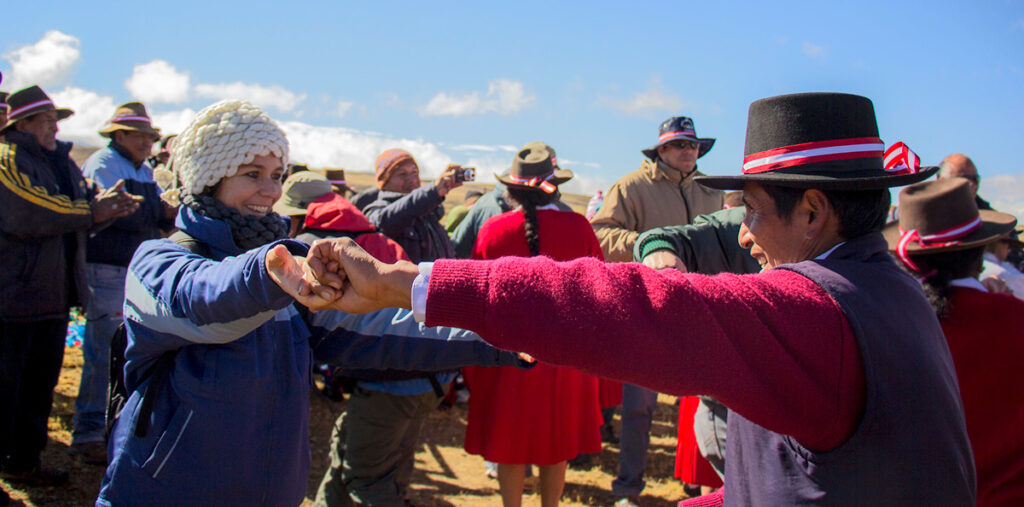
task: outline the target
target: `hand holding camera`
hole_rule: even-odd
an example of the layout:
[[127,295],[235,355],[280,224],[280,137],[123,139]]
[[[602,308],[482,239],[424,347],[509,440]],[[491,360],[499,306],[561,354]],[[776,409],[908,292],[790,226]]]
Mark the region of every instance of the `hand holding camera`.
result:
[[448,191],[462,185],[465,182],[475,181],[475,168],[471,167],[466,167],[456,164],[449,164],[446,169],[436,181],[435,184],[439,194],[442,196],[446,195]]

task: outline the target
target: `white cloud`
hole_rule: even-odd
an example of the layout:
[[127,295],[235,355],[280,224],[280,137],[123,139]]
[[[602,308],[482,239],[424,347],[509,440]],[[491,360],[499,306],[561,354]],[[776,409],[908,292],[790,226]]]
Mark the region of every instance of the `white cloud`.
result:
[[136,65],[133,69],[132,75],[124,81],[124,87],[136,98],[148,104],[153,103],[180,103],[187,100],[190,84],[190,78],[187,73],[178,71],[175,67],[163,60],[158,59],[144,64]]
[[5,88],[15,91],[33,84],[45,88],[65,83],[81,56],[79,38],[51,29],[35,44],[21,46],[1,55],[11,63],[11,70],[5,81]]
[[493,152],[497,152],[499,151],[511,153],[517,151],[516,147],[508,145],[491,146],[485,145],[461,144],[463,145],[453,145],[448,148],[454,151],[472,151]]
[[[587,195],[593,195],[599,189],[606,191],[610,187],[612,182],[602,177],[596,176],[592,176],[577,169],[574,172],[574,178],[559,186],[561,193],[571,193]],[[567,163],[566,168],[571,168]]]
[[684,108],[684,103],[678,95],[665,90],[659,77],[653,77],[650,82],[646,91],[638,92],[628,99],[618,99],[601,96],[598,101],[627,115],[649,117],[658,112],[677,112]]
[[402,139],[340,127],[320,127],[297,121],[286,121],[279,123],[288,136],[292,161],[307,164],[313,167],[338,167],[353,171],[373,172],[376,158],[382,152],[392,148],[402,148],[413,154],[419,164],[424,180],[436,177],[454,159],[440,149],[437,144],[421,140]]
[[354,107],[354,103],[349,101],[339,100],[337,104],[337,114],[339,117],[343,117]]
[[484,94],[477,92],[466,93],[462,92],[441,92],[434,96],[421,110],[422,116],[459,116],[498,113],[502,115],[510,115],[532,106],[536,103],[536,96],[526,92],[523,82],[501,78],[490,81],[488,85],[488,91]]
[[194,87],[195,94],[200,97],[215,99],[238,99],[247,100],[261,107],[266,108],[272,107],[283,112],[290,112],[306,99],[306,94],[296,94],[278,85],[267,86],[237,82],[232,83],[199,84]]
[[1024,172],[1015,174],[1006,174],[982,177],[979,195],[988,200],[994,209],[1015,215],[1019,221],[1024,222]]
[[153,126],[160,128],[162,134],[173,134],[180,133],[196,115],[197,111],[187,107],[187,109],[158,113],[151,112]]
[[809,57],[816,58],[823,58],[825,54],[825,49],[821,46],[805,41],[802,45],[802,50],[805,55]]
[[70,86],[59,91],[49,94],[58,107],[72,109],[75,114],[59,123],[58,138],[92,146],[103,146],[108,141],[97,133],[112,115],[116,106],[113,98],[80,88]]

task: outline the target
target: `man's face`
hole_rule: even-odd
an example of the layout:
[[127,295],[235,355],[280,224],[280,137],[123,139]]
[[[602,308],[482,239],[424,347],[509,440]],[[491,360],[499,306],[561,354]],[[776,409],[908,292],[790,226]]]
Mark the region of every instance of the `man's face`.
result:
[[406,161],[393,171],[390,177],[382,187],[382,190],[391,191],[401,193],[410,193],[421,186],[418,167],[413,161]]
[[661,160],[669,166],[680,171],[685,175],[693,171],[696,165],[697,158],[699,151],[699,143],[694,141],[680,140],[675,140],[658,147],[658,153]]
[[17,130],[34,136],[41,147],[51,151],[56,149],[56,135],[59,129],[57,125],[58,119],[58,115],[56,111],[45,111],[20,120],[14,125]]
[[0,108],[0,127],[5,126],[8,120],[7,111],[7,109],[6,108]]
[[755,258],[764,270],[776,267],[783,264],[807,260],[805,231],[796,224],[792,217],[780,218],[777,214],[774,200],[766,193],[761,185],[749,181],[744,187],[743,200],[746,207],[746,216],[740,228],[738,240],[741,247],[749,249],[751,256]]
[[138,165],[145,161],[151,154],[153,144],[155,140],[153,135],[138,131],[130,131],[118,130],[113,133],[114,142],[123,149],[128,152],[133,163]]

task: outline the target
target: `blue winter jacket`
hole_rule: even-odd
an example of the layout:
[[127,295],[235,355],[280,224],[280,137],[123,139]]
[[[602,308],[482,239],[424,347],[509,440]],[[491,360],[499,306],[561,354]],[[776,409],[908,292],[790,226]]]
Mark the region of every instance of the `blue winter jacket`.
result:
[[[128,332],[125,376],[130,395],[111,436],[108,451],[110,458],[96,505],[299,505],[304,497],[310,465],[308,421],[313,359],[353,368],[448,369],[464,365],[499,365],[520,364],[515,355],[492,348],[470,332],[451,328],[428,328],[415,322],[410,311],[390,309],[364,315],[350,315],[335,311],[316,312],[308,326],[287,295],[270,278],[263,263],[268,249],[284,243],[294,254],[305,255],[307,246],[287,239],[245,252],[234,245],[227,223],[203,217],[182,206],[176,226],[206,244],[217,261],[204,258],[169,240],[144,241],[133,257],[127,277],[124,311]],[[142,391],[149,379],[140,378],[164,352],[176,350],[173,367],[156,396],[146,437],[133,436]]]

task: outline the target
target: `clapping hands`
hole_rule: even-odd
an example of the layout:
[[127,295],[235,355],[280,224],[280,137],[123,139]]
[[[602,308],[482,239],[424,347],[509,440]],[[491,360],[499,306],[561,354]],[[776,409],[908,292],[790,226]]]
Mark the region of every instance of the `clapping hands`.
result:
[[365,313],[389,307],[411,308],[411,286],[418,273],[417,267],[412,263],[401,261],[395,264],[384,264],[374,258],[349,238],[319,240],[313,244],[306,258],[292,256],[285,246],[279,244],[266,255],[266,267],[273,280],[300,303],[314,311],[334,309],[352,313]]

